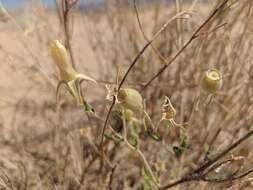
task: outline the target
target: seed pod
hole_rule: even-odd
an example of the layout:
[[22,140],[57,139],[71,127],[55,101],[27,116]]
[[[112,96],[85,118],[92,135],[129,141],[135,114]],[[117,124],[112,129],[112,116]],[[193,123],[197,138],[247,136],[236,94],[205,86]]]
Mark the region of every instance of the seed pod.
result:
[[211,94],[215,94],[221,88],[222,84],[222,75],[220,71],[216,69],[210,69],[205,72],[201,82],[202,89],[206,92]]
[[120,89],[117,95],[117,98],[120,104],[126,108],[131,110],[134,111],[142,111],[143,109],[143,99],[139,92],[134,89],[128,88],[123,88],[125,89]]
[[57,40],[53,40],[51,44],[51,55],[53,59],[55,64],[56,64],[59,69],[60,73],[60,79],[66,82],[66,81],[70,81],[75,79],[77,74],[76,72],[70,63],[69,60],[68,54],[66,48]]
[[169,98],[166,96],[165,99],[165,101],[162,107],[162,111],[164,119],[171,120],[169,119],[174,119],[176,115],[176,110],[173,106]]
[[125,109],[124,115],[126,122],[130,122],[132,119],[134,114],[131,110],[127,109]]

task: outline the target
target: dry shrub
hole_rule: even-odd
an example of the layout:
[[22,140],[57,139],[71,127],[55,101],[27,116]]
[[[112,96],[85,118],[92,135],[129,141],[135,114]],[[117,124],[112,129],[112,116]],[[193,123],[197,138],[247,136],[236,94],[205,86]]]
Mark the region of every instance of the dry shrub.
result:
[[[40,6],[27,7],[23,13],[18,11],[10,13],[14,20],[8,20],[1,27],[1,58],[2,62],[1,67],[1,156],[0,160],[2,189],[10,189],[140,189],[145,182],[143,175],[143,163],[138,154],[123,143],[117,144],[106,139],[104,164],[101,168],[101,153],[99,145],[103,126],[108,112],[109,104],[105,101],[106,91],[105,84],[116,84],[117,78],[121,79],[134,58],[147,42],[143,35],[136,18],[133,2],[108,0],[103,6],[89,9],[71,10],[69,17],[70,28],[68,36],[77,70],[95,78],[98,82],[97,86],[85,83],[83,89],[84,95],[95,108],[96,115],[83,112],[72,100],[68,93],[61,89],[61,99],[60,110],[56,109],[55,95],[57,80],[57,70],[53,64],[48,51],[49,44],[52,39],[65,40],[66,30],[59,21],[57,12]],[[206,18],[219,1],[197,2],[176,0],[172,3],[165,3],[141,1],[137,3],[143,31],[149,40],[168,20],[181,11],[191,9],[191,14],[172,21],[168,26],[140,58],[130,73],[124,85],[138,90],[145,99],[147,112],[155,125],[162,117],[161,108],[165,96],[169,97],[177,112],[175,120],[178,123],[189,123],[186,127],[187,147],[179,159],[172,148],[181,144],[182,130],[176,127],[168,128],[160,126],[159,130],[163,138],[162,142],[154,141],[141,130],[139,136],[140,149],[162,185],[181,178],[186,173],[194,170],[230,145],[252,129],[252,63],[253,58],[251,53],[252,45],[252,0],[229,1],[225,9],[221,11],[199,32],[198,36],[162,74],[147,87],[142,87],[165,65],[153,47],[157,49],[162,56],[168,60],[172,59]],[[253,164],[252,139],[249,139],[220,159],[218,163],[229,159],[224,165],[220,164],[218,168],[204,179],[200,178],[174,188],[183,189],[249,189],[253,188],[250,176],[232,181],[232,177],[251,169]],[[204,71],[211,68],[218,68],[225,76],[222,88],[209,104],[207,102],[207,96],[201,88],[200,83]],[[222,179],[229,179],[222,183],[215,183]],[[25,20],[29,24],[22,24]]]

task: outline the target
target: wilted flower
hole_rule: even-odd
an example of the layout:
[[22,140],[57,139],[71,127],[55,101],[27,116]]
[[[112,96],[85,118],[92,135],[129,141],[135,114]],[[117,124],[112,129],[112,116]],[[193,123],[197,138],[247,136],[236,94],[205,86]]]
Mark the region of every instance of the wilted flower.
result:
[[170,120],[168,119],[174,119],[176,115],[176,110],[173,106],[169,98],[166,96],[165,99],[164,103],[162,107],[162,111],[164,119]]
[[210,69],[205,72],[201,82],[202,89],[208,93],[213,94],[215,94],[221,88],[222,84],[222,75],[220,71],[216,69]]
[[159,122],[158,126],[156,127],[158,128],[160,123],[164,121],[166,124],[166,126],[174,126],[179,127],[184,130],[185,130],[184,127],[185,126],[189,124],[187,123],[180,124],[176,123],[175,119],[177,112],[173,105],[172,104],[170,100],[167,96],[165,96],[165,100],[162,106],[162,118]]
[[60,72],[60,81],[57,88],[57,96],[60,85],[65,83],[68,88],[68,90],[75,99],[79,105],[84,106],[85,110],[87,111],[91,111],[93,110],[90,106],[84,99],[81,92],[80,85],[81,81],[85,80],[86,81],[90,81],[95,83],[97,82],[93,79],[89,77],[82,74],[77,73],[70,63],[67,51],[65,47],[57,40],[53,40],[55,41],[52,41],[50,49],[52,58],[53,58],[54,62],[58,68]]

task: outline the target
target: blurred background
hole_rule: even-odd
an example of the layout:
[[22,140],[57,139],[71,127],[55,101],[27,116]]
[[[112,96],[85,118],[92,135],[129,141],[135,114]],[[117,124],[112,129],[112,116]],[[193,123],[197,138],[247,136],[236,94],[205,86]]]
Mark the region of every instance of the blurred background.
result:
[[[17,8],[21,8],[28,4],[32,3],[36,3],[43,4],[45,6],[50,7],[54,7],[55,5],[55,0],[28,0],[30,1],[22,0],[3,0],[1,1],[3,5],[7,8],[12,8],[10,9]],[[82,5],[95,4],[97,4],[103,2],[103,0],[82,0],[78,2],[79,6]]]

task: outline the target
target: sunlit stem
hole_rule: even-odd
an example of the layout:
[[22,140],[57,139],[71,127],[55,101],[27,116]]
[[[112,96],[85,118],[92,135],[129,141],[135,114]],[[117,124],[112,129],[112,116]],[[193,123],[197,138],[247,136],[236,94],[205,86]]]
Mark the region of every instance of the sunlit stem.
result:
[[186,130],[184,126],[189,125],[187,123],[181,124],[176,123],[174,119],[170,119],[169,121],[171,122],[172,126],[178,127],[185,133]]
[[163,118],[159,120],[154,129],[155,132],[157,132],[160,126],[164,120],[164,118]]
[[57,84],[56,93],[56,104],[60,103],[59,102],[60,96],[60,89],[62,85],[66,85],[67,84],[63,81],[61,81]]
[[152,179],[158,187],[159,184],[159,181],[158,180],[155,176],[148,162],[143,154],[140,150],[140,149],[133,146],[128,142],[127,137],[127,130],[125,117],[124,114],[122,118],[123,122],[123,136],[125,144],[132,150],[138,153],[138,154],[142,160],[145,167],[148,171]]

